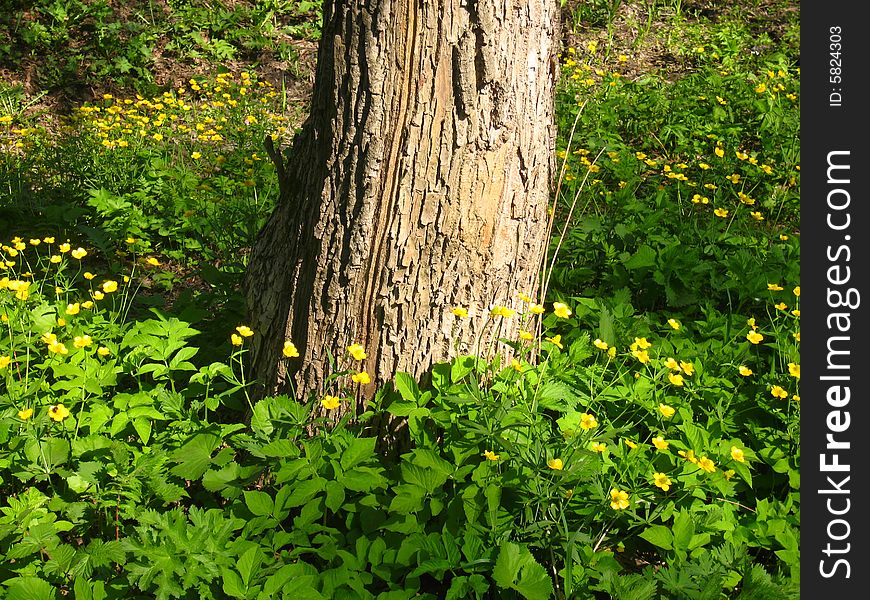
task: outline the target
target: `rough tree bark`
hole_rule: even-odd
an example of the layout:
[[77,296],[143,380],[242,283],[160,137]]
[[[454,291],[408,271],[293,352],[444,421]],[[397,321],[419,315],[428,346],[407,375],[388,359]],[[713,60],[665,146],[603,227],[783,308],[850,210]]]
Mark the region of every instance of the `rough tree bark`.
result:
[[[368,357],[358,367],[372,375],[372,383],[358,389],[356,400],[362,408],[378,386],[400,370],[421,378],[433,363],[473,349],[486,318],[458,321],[449,309],[454,306],[473,307],[483,316],[493,304],[517,305],[516,292],[535,294],[547,240],[548,196],[555,164],[554,87],[557,76],[558,11],[555,0],[329,0],[324,3],[324,21],[310,115],[287,152],[273,153],[281,182],[281,199],[254,246],[245,287],[255,335],[251,353],[254,373],[266,393],[287,391],[291,381],[298,398],[321,393],[329,370],[328,353],[340,358],[352,342],[364,345]],[[282,359],[283,341],[292,340],[302,353],[301,358]]]

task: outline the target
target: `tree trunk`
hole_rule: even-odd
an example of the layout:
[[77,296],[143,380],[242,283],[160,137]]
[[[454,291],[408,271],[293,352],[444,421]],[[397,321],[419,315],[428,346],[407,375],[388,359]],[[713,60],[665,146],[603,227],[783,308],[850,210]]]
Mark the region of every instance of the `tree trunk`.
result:
[[[253,248],[245,287],[253,330],[252,366],[263,393],[294,392],[301,399],[337,391],[325,386],[332,355],[340,368],[348,366],[371,374],[372,384],[353,387],[357,409],[362,409],[379,385],[401,370],[421,378],[434,363],[474,350],[478,341],[494,334],[486,318],[492,304],[517,306],[517,291],[534,296],[547,240],[549,191],[555,164],[554,86],[557,78],[558,13],[555,0],[377,0],[345,2],[327,0],[310,116],[283,158],[272,151],[281,182],[280,201]],[[345,349],[354,342],[363,345],[368,356],[361,362],[350,360]],[[281,356],[285,339],[298,346],[302,357],[289,359]],[[450,311],[455,306],[470,307],[472,318],[460,320]],[[514,335],[519,324],[510,319],[500,333]],[[339,413],[353,408],[345,401]]]

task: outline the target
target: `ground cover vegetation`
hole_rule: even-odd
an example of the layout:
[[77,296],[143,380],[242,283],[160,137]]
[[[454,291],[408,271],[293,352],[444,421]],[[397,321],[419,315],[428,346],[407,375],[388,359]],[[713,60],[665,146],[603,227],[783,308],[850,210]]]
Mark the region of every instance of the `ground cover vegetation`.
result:
[[[245,368],[251,337],[239,288],[251,242],[278,195],[262,139],[290,137],[305,107],[264,65],[280,52],[284,72],[306,75],[292,48],[317,36],[317,2],[100,2],[43,0],[11,4],[0,39],[0,326],[0,588],[9,598],[615,598],[797,598],[799,581],[800,479],[799,83],[797,10],[781,2],[565,2],[558,108],[560,173],[553,197],[555,224],[540,299],[519,290],[509,306],[454,306],[455,328],[472,319],[487,320],[498,341],[435,368],[426,386],[399,372],[364,413],[333,420],[327,415],[371,379],[359,366],[366,350],[353,339],[335,362],[325,397],[251,399]],[[413,447],[396,462],[379,458],[368,424],[382,412],[407,418]],[[171,59],[200,68],[163,84],[157,63]],[[524,327],[516,340],[497,336],[504,319],[521,319]],[[85,101],[70,101],[71,85],[95,90]],[[515,347],[517,359],[503,365],[498,345]],[[286,340],[283,360],[299,360],[294,340]],[[8,75],[24,67],[34,74],[30,83]]]

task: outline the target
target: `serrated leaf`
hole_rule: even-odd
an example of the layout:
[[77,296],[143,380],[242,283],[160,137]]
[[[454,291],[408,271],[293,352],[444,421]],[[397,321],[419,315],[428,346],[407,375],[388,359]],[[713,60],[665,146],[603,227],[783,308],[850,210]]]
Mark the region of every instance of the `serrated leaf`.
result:
[[353,438],[348,446],[342,453],[340,461],[340,465],[344,471],[348,471],[366,459],[374,455],[375,444],[377,440],[373,437],[368,438]]
[[272,498],[268,493],[259,491],[245,491],[244,496],[246,507],[256,516],[267,516],[272,514],[274,510],[274,504]]
[[672,549],[673,545],[673,536],[670,529],[662,525],[652,525],[641,533],[640,537],[648,541],[655,546],[665,549]]

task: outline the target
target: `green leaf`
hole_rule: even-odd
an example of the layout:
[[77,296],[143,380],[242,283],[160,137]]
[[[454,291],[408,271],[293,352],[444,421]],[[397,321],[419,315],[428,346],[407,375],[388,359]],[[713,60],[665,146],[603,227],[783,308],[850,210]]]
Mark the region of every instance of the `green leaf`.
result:
[[665,549],[672,549],[673,545],[673,535],[668,527],[661,525],[652,525],[641,533],[640,537],[646,540],[656,546]]
[[420,391],[416,381],[409,374],[402,372],[396,372],[394,379],[394,384],[396,389],[407,402],[412,402],[417,406],[420,395]]
[[173,454],[173,459],[180,464],[170,469],[171,473],[179,477],[189,480],[199,479],[211,464],[211,454],[220,445],[220,439],[217,435],[201,433],[196,435]]
[[152,425],[150,420],[144,417],[136,417],[133,421],[133,426],[143,445],[147,446],[150,439],[152,429]]
[[17,600],[56,600],[57,597],[55,589],[47,582],[37,577],[16,577],[4,582],[8,586],[6,598]]
[[252,546],[238,559],[237,567],[246,588],[250,587],[253,577],[259,570],[265,557],[261,549],[257,546]]
[[227,567],[223,567],[222,570],[223,581],[222,588],[227,595],[234,598],[246,598],[245,587],[240,576],[233,570]]
[[353,438],[350,444],[344,451],[341,456],[340,463],[343,470],[347,471],[354,467],[368,458],[374,456],[376,438],[372,437],[368,438]]
[[326,484],[326,495],[325,506],[334,512],[337,512],[344,502],[346,496],[344,486],[340,483],[330,479]]
[[245,503],[249,510],[256,516],[267,516],[272,514],[274,510],[274,504],[271,496],[267,493],[259,491],[245,491],[244,494]]
[[679,514],[675,517],[672,533],[673,539],[673,546],[677,549],[686,550],[689,548],[695,529],[693,520],[688,510],[682,509]]
[[492,573],[493,578],[498,586],[507,589],[513,589],[529,600],[548,600],[553,595],[553,587],[552,582],[544,567],[537,563],[527,547],[510,542],[503,542],[500,547],[499,555]]
[[624,263],[625,268],[630,270],[653,267],[656,265],[656,259],[657,253],[653,248],[645,244],[640,246],[633,256],[626,261]]

